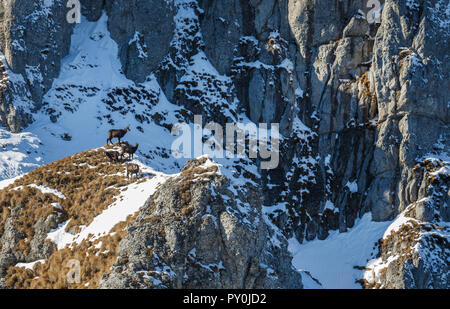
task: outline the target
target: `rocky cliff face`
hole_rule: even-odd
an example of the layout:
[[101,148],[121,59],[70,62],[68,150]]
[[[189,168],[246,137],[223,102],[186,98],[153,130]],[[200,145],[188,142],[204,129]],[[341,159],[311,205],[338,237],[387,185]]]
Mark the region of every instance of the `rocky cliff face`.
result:
[[17,132],[32,121],[32,111],[40,108],[43,104],[42,100],[44,95],[51,87],[53,79],[59,75],[61,59],[68,54],[73,24],[67,23],[66,16],[68,11],[64,1],[25,1],[3,0],[0,6],[3,15],[0,21],[0,49],[4,55],[3,64],[1,70],[3,73],[6,69],[3,65],[7,65],[9,73],[7,77],[2,79],[2,100],[0,104],[0,115],[1,123],[12,131]]
[[[449,221],[448,209],[449,94],[449,0],[383,1],[378,22],[369,23],[367,1],[298,0],[226,1],[186,0],[82,1],[82,14],[89,22],[97,22],[106,14],[108,30],[117,47],[122,73],[135,84],[157,82],[166,99],[180,107],[178,120],[193,121],[193,115],[202,114],[204,123],[214,121],[223,124],[229,122],[279,123],[282,136],[280,148],[280,164],[274,170],[257,170],[261,159],[232,162],[229,168],[238,170],[241,177],[254,180],[258,198],[249,202],[255,210],[263,206],[269,219],[286,239],[294,238],[300,243],[327,238],[331,230],[348,231],[363,214],[370,212],[375,221],[392,220],[407,213],[426,229],[430,227],[436,233],[414,233],[415,245],[442,250],[444,258],[433,264],[429,255],[420,255],[413,245],[408,245],[410,252],[393,264],[383,264],[389,274],[403,268],[401,277],[379,276],[364,278],[366,287],[448,287],[448,280],[438,275],[449,271],[442,262],[448,254],[447,237],[436,229]],[[110,275],[102,279],[101,287],[190,287],[181,274],[198,275],[197,282],[207,278],[213,287],[263,287],[294,286],[291,277],[263,278],[261,264],[268,264],[273,250],[255,242],[241,254],[240,261],[230,261],[226,242],[244,233],[256,239],[268,231],[262,221],[254,230],[246,230],[241,217],[220,219],[222,210],[238,207],[216,199],[215,194],[226,192],[226,184],[213,189],[204,187],[194,188],[194,199],[188,203],[193,215],[184,221],[176,216],[178,203],[171,198],[180,186],[174,181],[161,189],[165,192],[149,200],[119,247],[119,258]],[[60,60],[68,54],[73,26],[65,21],[65,1],[6,1],[2,1],[4,16],[1,23],[0,44],[4,57],[0,110],[1,123],[12,131],[17,131],[33,121],[33,113],[44,104],[43,98],[60,72]],[[384,263],[397,255],[399,249],[392,249],[398,238],[391,237],[382,242],[378,251]],[[154,230],[147,221],[158,220],[154,213],[167,213],[162,220],[171,244],[162,244],[157,236],[164,231]],[[128,106],[136,98],[124,89],[110,90],[105,101],[112,107],[120,94]],[[144,257],[148,262],[140,265],[144,248],[127,245],[139,239],[139,246],[155,246],[151,256]],[[212,252],[204,252],[199,245],[207,233],[217,248]],[[248,265],[248,272],[232,274],[218,266],[227,264],[226,268]],[[171,124],[158,111],[150,119],[168,128]],[[426,165],[431,162],[442,169],[438,180],[425,173],[437,172]],[[155,275],[160,267],[174,267],[167,276]],[[182,255],[193,260],[192,266],[182,270]],[[151,150],[146,159],[152,159],[168,150]],[[65,100],[64,92],[58,90],[52,99]],[[263,263],[251,261],[250,256],[262,256]],[[194,228],[177,233],[183,224]],[[214,207],[206,209],[206,200],[214,202]],[[446,241],[431,241],[431,234]],[[221,222],[214,225],[209,220],[214,217]],[[121,107],[111,109],[125,115]],[[138,126],[144,133],[145,123]],[[231,225],[234,233],[226,232]]]
[[302,288],[301,275],[292,269],[286,241],[276,244],[271,241],[274,233],[265,222],[262,213],[260,191],[248,184],[236,190],[232,180],[220,174],[218,167],[205,158],[188,162],[183,168],[180,175],[167,181],[146,203],[135,220],[128,229],[128,233],[119,245],[117,262],[113,265],[111,273],[103,277],[99,287],[106,288]]
[[415,288],[422,289],[433,288],[446,289],[449,285],[449,268],[448,261],[450,255],[447,249],[449,245],[449,215],[448,206],[449,202],[448,187],[449,183],[448,165],[439,160],[427,159],[415,166],[413,172],[421,180],[417,183],[418,193],[422,198],[410,204],[396,219],[379,241],[379,247],[378,258],[371,261],[362,281],[363,286],[370,288]]

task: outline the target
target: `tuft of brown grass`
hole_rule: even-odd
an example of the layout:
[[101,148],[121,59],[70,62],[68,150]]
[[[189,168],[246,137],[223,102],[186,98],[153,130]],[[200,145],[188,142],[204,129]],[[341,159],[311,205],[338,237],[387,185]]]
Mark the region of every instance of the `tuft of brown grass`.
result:
[[[207,182],[216,176],[218,171],[218,167],[214,165],[213,166],[205,167],[202,165],[200,165],[189,169],[186,169],[181,172],[181,176],[182,180],[180,185],[178,189],[178,193],[180,197],[181,201],[181,212],[183,216],[187,216],[192,213],[193,209],[190,205],[192,197],[191,190],[193,183],[198,181],[203,182]],[[206,158],[201,158],[197,160],[199,164],[203,164],[206,162]]]
[[[16,183],[0,191],[0,233],[3,233],[5,224],[7,219],[10,218],[13,220],[13,224],[24,238],[31,239],[34,235],[34,224],[40,219],[44,220],[53,214],[58,223],[66,219],[67,215],[65,211],[57,208],[52,205],[54,203],[62,203],[61,199],[51,194],[44,194],[36,188],[28,187],[25,183],[19,184]],[[18,245],[17,250],[25,250],[24,253],[29,251],[23,243]],[[23,189],[11,190],[18,185],[23,185]]]
[[398,62],[399,67],[399,71],[401,71],[403,67],[405,60],[409,58],[412,54],[413,52],[411,47],[407,50],[401,50],[399,53],[399,64]]
[[362,90],[362,95],[376,101],[377,99],[376,94],[370,91],[370,85],[369,76],[368,78],[369,71],[364,72],[357,81],[357,83],[360,83],[363,87],[362,86],[363,92]]

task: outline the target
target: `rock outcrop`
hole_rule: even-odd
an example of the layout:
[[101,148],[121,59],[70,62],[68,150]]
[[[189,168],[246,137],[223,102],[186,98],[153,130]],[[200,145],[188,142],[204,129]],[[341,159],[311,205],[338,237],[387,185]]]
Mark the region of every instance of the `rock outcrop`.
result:
[[121,1],[106,1],[106,9],[109,19],[109,28],[112,38],[116,41],[119,46],[119,57],[123,65],[123,69],[126,76],[132,80],[138,82],[143,82],[149,73],[155,70],[169,51],[170,43],[173,35],[174,25],[174,8],[171,1],[161,0],[136,0],[132,1],[126,0]]
[[448,188],[450,183],[448,163],[444,163],[439,160],[428,159],[416,165],[413,171],[419,180],[417,184],[419,195],[424,197],[407,206],[398,218],[392,223],[379,243],[379,251],[378,258],[369,262],[362,283],[365,288],[412,289],[448,289],[450,284],[449,271],[450,248],[449,239],[450,235],[449,214],[448,206],[449,202]]
[[257,188],[247,185],[236,190],[232,180],[220,174],[219,168],[206,158],[189,161],[182,170],[180,175],[169,180],[148,200],[134,221],[129,225],[127,234],[119,245],[117,261],[113,266],[110,274],[104,275],[99,288],[302,288],[301,275],[292,268],[286,240],[271,242],[274,233],[265,222],[262,213],[260,194]]

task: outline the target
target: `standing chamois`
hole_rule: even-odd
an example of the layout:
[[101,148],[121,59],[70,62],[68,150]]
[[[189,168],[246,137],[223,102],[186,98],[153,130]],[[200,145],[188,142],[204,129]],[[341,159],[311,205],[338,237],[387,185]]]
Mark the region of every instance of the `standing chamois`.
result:
[[107,146],[110,142],[112,145],[112,140],[113,138],[117,138],[119,142],[120,145],[121,143],[121,139],[126,133],[130,131],[130,129],[128,125],[125,129],[113,129],[108,131]]
[[123,157],[126,152],[129,156],[129,159],[133,159],[134,155],[134,154],[137,150],[139,145],[137,142],[136,146],[132,146],[127,144],[121,146],[122,151],[121,156],[123,160]]
[[127,178],[132,178],[134,173],[136,176],[137,179],[140,171],[139,165],[132,163],[134,164],[127,164],[126,166],[127,174]]

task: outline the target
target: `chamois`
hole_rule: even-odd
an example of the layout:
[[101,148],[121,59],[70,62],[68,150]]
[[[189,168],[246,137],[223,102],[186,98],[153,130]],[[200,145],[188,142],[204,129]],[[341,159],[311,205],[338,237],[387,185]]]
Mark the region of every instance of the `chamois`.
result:
[[119,142],[120,145],[121,143],[121,139],[126,133],[130,131],[130,129],[128,125],[125,129],[113,129],[108,131],[107,145],[110,143],[112,143],[112,139],[115,138],[117,138]]
[[134,164],[127,164],[126,166],[127,174],[127,178],[132,178],[133,176],[133,174],[135,174],[137,178],[140,171],[139,166],[140,165]]
[[139,145],[137,142],[136,146],[126,145],[122,145],[122,148],[121,146],[122,152],[121,154],[122,160],[124,155],[126,152],[129,156],[129,159],[133,159],[134,155],[134,154],[137,150]]
[[119,152],[115,151],[106,151],[105,149],[105,155],[109,158],[110,162],[114,163],[118,163],[120,160],[120,156]]

